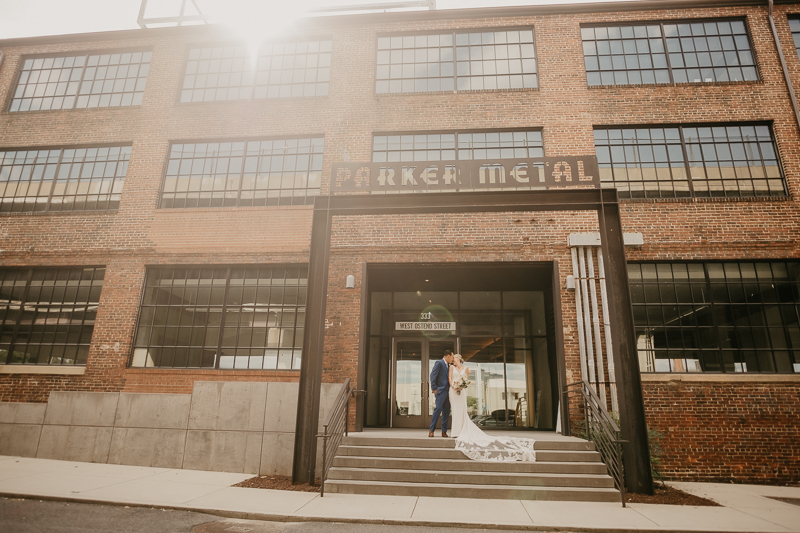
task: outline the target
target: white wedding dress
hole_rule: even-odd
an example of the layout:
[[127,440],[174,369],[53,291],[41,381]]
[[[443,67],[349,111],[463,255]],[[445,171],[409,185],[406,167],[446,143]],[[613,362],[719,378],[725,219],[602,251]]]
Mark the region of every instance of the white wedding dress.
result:
[[534,439],[488,435],[476,426],[469,417],[467,409],[467,391],[463,389],[459,395],[452,385],[460,382],[469,375],[469,370],[463,365],[461,371],[452,365],[453,373],[452,383],[449,392],[449,399],[451,407],[451,436],[456,438],[456,449],[460,450],[469,458],[475,460],[510,462],[517,461],[535,462]]

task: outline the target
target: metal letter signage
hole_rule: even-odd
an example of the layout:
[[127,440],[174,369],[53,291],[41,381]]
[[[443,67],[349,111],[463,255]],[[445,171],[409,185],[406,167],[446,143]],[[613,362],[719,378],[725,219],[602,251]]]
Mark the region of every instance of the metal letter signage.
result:
[[389,191],[397,192],[436,191],[444,192],[464,190],[518,188],[531,189],[566,188],[600,188],[598,163],[595,156],[560,156],[543,158],[431,162],[363,163],[333,163],[331,173],[333,180],[332,193],[343,192],[366,192]]

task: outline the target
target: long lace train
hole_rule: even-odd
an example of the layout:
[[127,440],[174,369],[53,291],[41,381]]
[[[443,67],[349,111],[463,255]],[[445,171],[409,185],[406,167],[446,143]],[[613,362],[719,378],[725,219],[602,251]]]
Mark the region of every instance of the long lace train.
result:
[[[449,398],[451,405],[452,420],[451,431],[452,436],[456,437],[456,449],[460,450],[472,460],[511,462],[518,461],[535,462],[534,439],[526,438],[488,435],[475,425],[469,417],[467,411],[467,395],[465,390],[459,395],[451,388],[449,392]],[[467,373],[462,374],[457,372],[454,376],[455,383]]]

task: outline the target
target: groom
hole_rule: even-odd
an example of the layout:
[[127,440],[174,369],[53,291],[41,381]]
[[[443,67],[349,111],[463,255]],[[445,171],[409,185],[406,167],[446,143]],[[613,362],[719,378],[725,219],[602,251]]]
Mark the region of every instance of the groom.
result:
[[429,431],[429,437],[433,437],[435,428],[441,413],[442,416],[442,437],[448,437],[447,432],[447,426],[449,419],[450,412],[449,393],[449,365],[453,363],[453,352],[447,348],[444,353],[443,359],[436,361],[430,375],[430,381],[432,390],[435,396],[435,409],[432,415]]

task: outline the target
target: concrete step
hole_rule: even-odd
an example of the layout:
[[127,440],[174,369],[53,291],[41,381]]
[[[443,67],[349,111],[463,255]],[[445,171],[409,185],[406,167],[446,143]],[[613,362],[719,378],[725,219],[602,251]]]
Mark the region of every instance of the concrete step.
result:
[[329,480],[325,481],[325,491],[334,493],[444,497],[453,497],[487,499],[515,499],[520,500],[620,502],[619,492],[612,488],[557,487],[547,486],[525,487],[506,485],[486,485],[390,482],[350,480]]
[[328,480],[351,480],[391,482],[477,485],[505,485],[521,487],[526,486],[614,488],[613,479],[606,475],[570,475],[547,473],[451,471],[431,470],[408,470],[377,468],[352,468],[332,467],[329,471]]
[[[343,438],[342,445],[361,446],[376,446],[426,448],[455,448],[455,439],[438,437],[434,438],[392,438],[349,436]],[[534,450],[559,450],[582,451],[595,451],[594,443],[575,439],[577,440],[536,440]],[[519,437],[525,437],[522,433]]]
[[449,448],[402,447],[378,446],[362,446],[340,445],[337,451],[337,456],[353,456],[388,457],[412,457],[443,460],[448,459],[465,459],[464,454],[453,447]]
[[332,467],[353,468],[403,469],[408,470],[433,470],[451,472],[461,471],[474,472],[544,473],[561,474],[584,474],[604,475],[608,472],[604,463],[598,461],[582,463],[578,462],[538,462],[532,463],[522,462],[475,461],[465,458],[450,460],[445,460],[413,457],[409,458],[395,457],[345,456],[339,455],[333,459]]
[[[366,446],[340,445],[336,455],[344,456],[395,457],[437,459],[445,460],[450,459],[462,459],[466,457],[462,452],[453,448],[433,448],[404,446],[400,447],[382,446]],[[592,451],[558,450],[537,450],[536,455],[537,462],[600,462],[601,458],[599,452]]]

